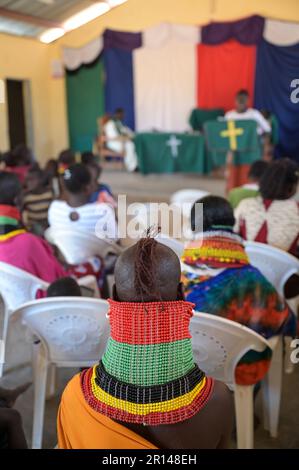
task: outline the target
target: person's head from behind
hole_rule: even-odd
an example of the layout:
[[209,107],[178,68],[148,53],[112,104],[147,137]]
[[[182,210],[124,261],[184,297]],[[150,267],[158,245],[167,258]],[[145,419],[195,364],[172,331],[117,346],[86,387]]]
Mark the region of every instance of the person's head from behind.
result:
[[58,174],[60,178],[64,175],[65,170],[76,163],[76,160],[75,155],[73,151],[69,149],[68,149],[61,151],[58,157]]
[[80,197],[82,200],[82,197],[86,199],[86,203],[93,191],[91,174],[89,170],[86,165],[80,164],[75,164],[66,169],[63,175],[63,183],[67,193],[67,196]]
[[48,160],[44,168],[45,173],[47,174],[50,179],[57,177],[58,173],[58,164],[57,160],[53,159],[49,159],[51,160]]
[[86,151],[81,153],[81,163],[88,165],[88,164],[92,164],[97,162],[97,158],[96,157],[93,153],[94,152],[88,151]]
[[7,164],[9,166],[15,167],[22,166],[26,166],[31,165],[33,161],[33,157],[31,149],[30,149],[24,144],[18,144],[9,154]]
[[91,184],[92,192],[96,192],[97,191],[99,187],[100,177],[102,172],[102,168],[94,161],[95,162],[88,163],[86,166],[88,169],[90,173],[91,177]]
[[191,210],[191,230],[195,233],[217,230],[232,231],[235,223],[235,220],[233,210],[230,204],[225,198],[217,196],[209,195],[197,200],[194,204]]
[[47,175],[43,170],[38,167],[34,167],[29,170],[26,176],[25,181],[25,189],[30,192],[33,192],[45,188],[47,184]]
[[115,266],[115,273],[114,299],[123,302],[146,302],[183,300],[183,295],[180,280],[181,275],[180,262],[176,254],[168,247],[158,242],[153,238],[148,237],[142,239],[137,243],[123,252],[118,259]]
[[47,290],[47,297],[57,297],[68,296],[72,297],[72,296],[76,297],[81,296],[81,292],[80,287],[76,281],[72,278],[70,277],[65,277],[57,280],[50,284],[50,285]]
[[282,158],[284,159],[277,160],[269,164],[260,181],[260,192],[263,199],[274,200],[283,200],[288,199],[294,196],[297,190],[299,171],[297,163],[287,158]]
[[247,90],[243,89],[240,89],[236,95],[235,100],[235,104],[237,112],[241,113],[245,112],[248,108],[249,104],[249,94]]
[[20,206],[21,199],[22,195],[22,186],[17,175],[3,171],[0,171],[0,205]]
[[125,112],[124,114],[124,109],[120,107],[115,110],[114,116],[116,120],[122,121],[124,120]]
[[254,182],[259,183],[264,173],[268,167],[269,163],[263,160],[256,160],[258,161],[253,162],[249,170],[248,177],[250,181]]

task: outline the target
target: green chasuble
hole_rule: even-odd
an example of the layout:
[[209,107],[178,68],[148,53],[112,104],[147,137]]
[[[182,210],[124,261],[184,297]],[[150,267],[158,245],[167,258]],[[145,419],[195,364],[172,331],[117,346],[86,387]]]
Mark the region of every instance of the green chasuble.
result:
[[192,135],[177,133],[139,133],[134,139],[140,172],[144,174],[153,173],[171,173],[175,172],[196,173],[206,173],[207,169],[205,155],[205,148],[204,137],[201,135]]
[[93,142],[98,132],[97,125],[97,118],[104,114],[104,76],[102,60],[98,59],[94,64],[86,66],[84,65],[74,72],[67,71],[66,76],[67,105],[70,145],[73,151],[92,151]]
[[221,121],[210,121],[204,124],[204,128],[209,156],[212,161],[213,167],[223,166],[226,162],[226,155],[229,150],[233,151],[234,159],[233,164],[237,166],[240,165],[248,165],[261,158],[261,147],[258,135],[256,130],[257,126],[256,122],[252,120],[225,120]]

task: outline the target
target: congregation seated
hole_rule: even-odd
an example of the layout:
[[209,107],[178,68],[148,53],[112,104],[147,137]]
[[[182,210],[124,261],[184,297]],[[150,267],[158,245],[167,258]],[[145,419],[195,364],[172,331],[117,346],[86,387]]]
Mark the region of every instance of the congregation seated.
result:
[[63,181],[65,200],[56,200],[51,203],[48,213],[48,219],[50,227],[55,231],[57,229],[69,229],[83,231],[87,233],[95,234],[96,228],[98,234],[101,230],[104,236],[105,233],[114,240],[117,236],[117,225],[114,211],[108,204],[96,202],[90,203],[90,198],[94,191],[94,186],[91,174],[88,168],[82,164],[75,164],[65,170],[63,176]]
[[[290,336],[295,336],[296,330],[296,320],[286,303],[278,294],[275,289],[259,270],[251,265],[245,250],[242,238],[233,232],[235,220],[232,208],[224,198],[213,196],[206,196],[195,203],[191,212],[191,224],[195,239],[186,245],[182,258],[182,278],[186,293],[186,300],[194,303],[196,310],[220,316],[239,323],[248,327],[268,339],[279,334]],[[236,383],[242,385],[250,385],[255,384],[262,380],[269,369],[271,357],[271,350],[267,347],[262,353],[250,351],[239,361],[236,370]],[[202,218],[198,202],[203,205]]]
[[55,197],[59,197],[60,193],[59,183],[58,162],[57,160],[53,159],[49,159],[46,164],[44,168],[44,171],[46,175],[47,179]]
[[233,405],[232,394],[225,385],[206,376],[194,362],[189,331],[189,323],[192,316],[192,304],[184,300],[180,280],[181,273],[179,259],[171,249],[151,238],[144,238],[126,250],[118,259],[115,269],[114,299],[110,299],[109,319],[111,327],[111,333],[105,353],[99,363],[75,376],[68,384],[62,396],[58,414],[58,445],[60,449],[153,449],[157,448],[181,449],[228,448],[233,424]]
[[[97,279],[100,289],[102,286],[104,273],[103,266],[101,259],[96,259],[88,260],[78,265],[64,267],[55,256],[52,248],[47,241],[36,235],[30,232],[25,228],[20,211],[20,207],[22,196],[22,187],[18,178],[15,174],[4,172],[0,172],[0,261],[9,264],[25,271],[49,283],[51,283],[58,279],[68,276],[72,276],[78,279],[87,275],[94,275]],[[43,292],[39,292],[37,296],[43,296]]]
[[33,164],[34,159],[31,150],[27,146],[23,144],[19,144],[5,155],[5,171],[13,173],[17,175],[21,183],[23,183],[29,170]]
[[25,181],[24,188],[25,190],[23,198],[23,218],[26,219],[26,225],[30,231],[42,236],[45,230],[48,226],[48,209],[54,197],[53,191],[49,183],[49,179],[45,171],[41,170],[37,165],[28,171]]
[[293,161],[288,159],[282,159],[270,163],[263,175],[260,181],[260,196],[243,200],[238,206],[235,211],[235,216],[236,220],[235,231],[241,235],[243,239],[253,241],[269,244],[295,255],[297,254],[299,237],[299,209],[298,204],[294,199],[297,190],[299,171],[297,164]]
[[259,182],[268,165],[267,161],[260,160],[256,160],[251,166],[248,173],[248,180],[249,182],[241,186],[232,189],[229,193],[227,198],[234,210],[242,200],[247,198],[254,197],[259,195]]
[[110,204],[110,206],[116,209],[117,205],[116,201],[113,195],[111,188],[106,184],[100,182],[101,172],[102,174],[102,169],[99,164],[98,165],[95,160],[85,164],[90,172],[92,180],[92,193],[89,199],[90,203],[96,202]]
[[67,275],[65,270],[55,257],[49,244],[41,238],[27,231],[23,224],[20,210],[22,193],[22,187],[20,182],[18,176],[12,173],[0,172],[0,261],[4,262],[21,269],[45,281],[50,283],[59,278]]

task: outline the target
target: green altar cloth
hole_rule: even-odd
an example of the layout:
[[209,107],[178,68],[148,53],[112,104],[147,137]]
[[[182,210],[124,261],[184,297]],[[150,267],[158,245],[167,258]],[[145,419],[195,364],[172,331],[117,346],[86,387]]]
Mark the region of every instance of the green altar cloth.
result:
[[233,151],[233,164],[237,166],[240,165],[248,165],[261,158],[261,143],[256,129],[257,125],[255,121],[251,120],[244,120],[228,121],[224,120],[222,121],[210,121],[205,123],[204,128],[204,132],[206,139],[208,155],[213,167],[217,167],[225,165],[227,152],[230,150]]
[[205,142],[204,138],[201,134],[196,135],[192,135],[180,133],[141,133],[136,135],[134,140],[140,172],[144,174],[155,173],[172,173],[176,172],[193,173],[207,173],[209,169],[206,161]]

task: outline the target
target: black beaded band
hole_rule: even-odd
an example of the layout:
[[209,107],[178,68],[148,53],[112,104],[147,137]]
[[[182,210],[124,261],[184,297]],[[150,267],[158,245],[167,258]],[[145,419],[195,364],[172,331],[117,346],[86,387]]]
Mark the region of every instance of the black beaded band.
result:
[[95,370],[96,374],[95,383],[103,390],[114,397],[120,399],[134,403],[144,404],[165,401],[176,398],[193,390],[198,383],[202,381],[205,376],[204,372],[199,369],[197,365],[186,375],[176,380],[161,385],[149,386],[138,386],[122,382],[116,379],[106,371],[101,360]]

